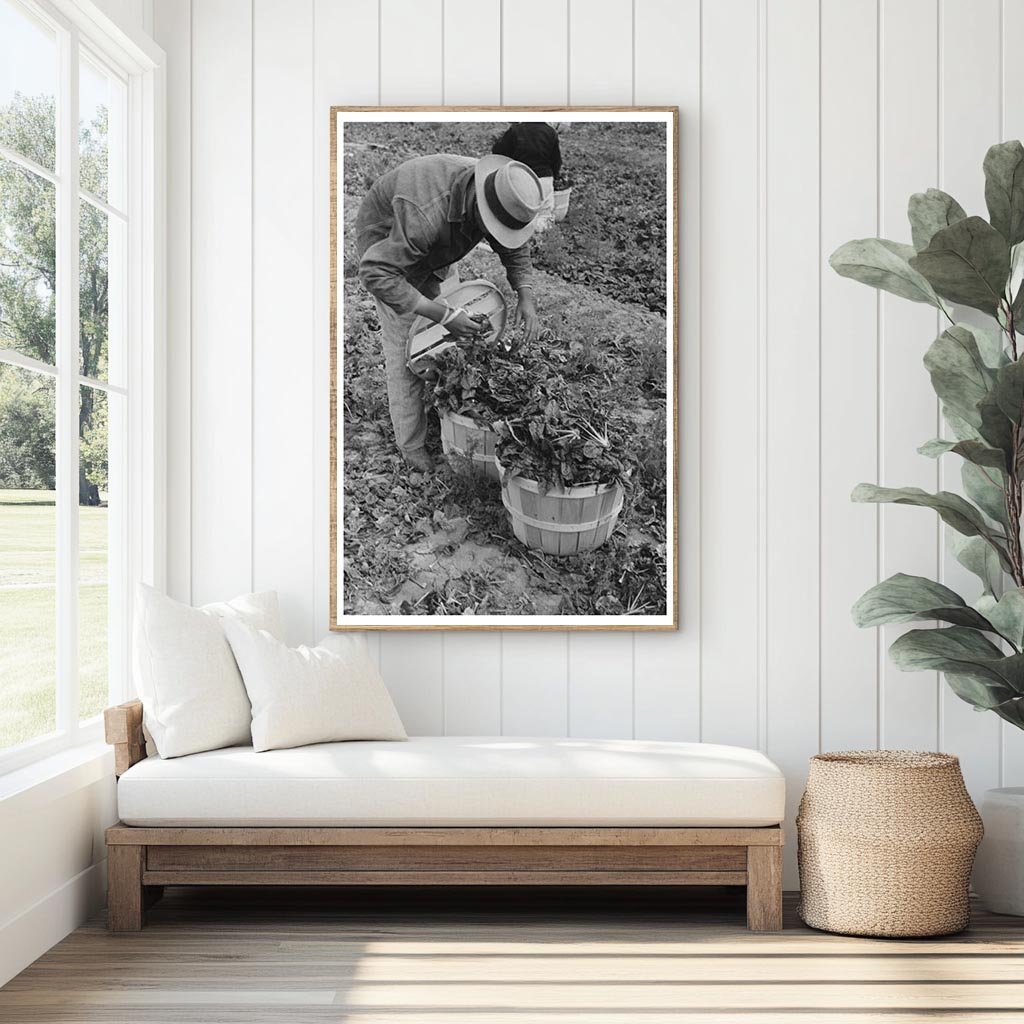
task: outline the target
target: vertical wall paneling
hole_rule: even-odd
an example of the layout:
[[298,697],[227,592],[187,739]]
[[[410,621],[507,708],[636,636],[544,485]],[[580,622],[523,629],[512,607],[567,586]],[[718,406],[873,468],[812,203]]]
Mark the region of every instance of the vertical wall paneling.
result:
[[850,493],[857,482],[878,480],[877,376],[878,298],[875,292],[835,274],[827,265],[828,255],[848,240],[877,234],[877,109],[878,0],[823,0],[821,11],[821,361],[820,558],[821,747],[825,750],[874,748],[878,738],[878,631],[856,629],[849,609],[858,596],[877,582],[878,511],[850,502]]
[[448,735],[496,735],[502,733],[501,702],[502,636],[498,633],[446,635],[443,642],[444,714],[443,732]]
[[191,600],[190,530],[192,515],[190,347],[191,343],[191,118],[191,4],[170,0],[157,0],[153,8],[154,33],[167,55],[166,74],[167,134],[172,143],[164,148],[167,156],[166,183],[168,229],[166,258],[167,276],[166,389],[167,428],[166,545],[168,594],[186,603]]
[[[570,633],[568,649],[569,735],[583,737],[600,737],[631,738],[633,734],[632,655],[633,649],[632,636],[621,633],[596,633],[592,634]],[[514,686],[516,681],[510,678],[509,685]]]
[[[766,671],[765,676],[766,750],[788,776],[788,813],[794,814],[802,791],[808,757],[819,751],[819,634],[812,616],[809,622],[803,611],[819,607],[819,488],[820,484],[819,291],[821,264],[819,248],[819,0],[790,0],[767,6],[765,47],[766,187],[771,198],[765,223],[766,299],[765,421],[767,458],[766,489]],[[795,844],[789,844],[785,853],[791,868],[795,866]]]
[[169,66],[168,580],[173,594],[203,602],[257,586],[281,590],[291,639],[313,641],[328,627],[328,107],[336,103],[677,104],[681,107],[680,632],[676,634],[372,634],[369,639],[411,732],[645,736],[763,745],[786,769],[795,798],[807,756],[817,747],[937,747],[959,753],[973,793],[999,781],[1024,784],[1024,736],[960,705],[931,674],[901,674],[888,663],[883,649],[901,630],[857,631],[849,620],[849,605],[876,579],[901,570],[963,583],[958,566],[944,554],[935,518],[923,510],[852,505],[848,494],[857,481],[956,487],[955,463],[941,470],[914,450],[940,428],[921,358],[939,326],[935,313],[837,278],[824,262],[835,247],[853,236],[909,237],[905,204],[910,193],[937,184],[982,212],[982,152],[995,138],[1024,136],[1024,75],[1012,44],[1024,33],[1022,6],[1003,0],[348,0],[154,1],[156,39],[175,57]]
[[[505,0],[502,4],[501,41],[502,102],[507,105],[522,104],[565,105],[568,101],[568,0]],[[568,728],[568,636],[560,633],[527,634],[507,633],[502,638],[502,728],[508,734],[566,735]]]
[[[444,59],[443,48],[442,0],[389,0],[380,6],[380,102],[385,105],[436,105],[441,103]],[[383,673],[410,732],[439,734],[444,732],[445,681],[444,660],[445,638],[439,634],[424,634],[418,637],[399,634],[383,634],[380,639],[380,656]]]
[[501,0],[443,0],[444,36],[443,91],[444,103],[448,105],[499,105],[501,101]]
[[389,635],[382,637],[379,656],[381,671],[407,731],[417,735],[443,735],[445,731],[444,696],[444,637],[439,633]]
[[502,5],[502,102],[507,105],[564,105],[567,101],[568,65],[567,0],[506,0]]
[[[328,348],[329,276],[329,109],[335,105],[365,105],[379,103],[379,10],[377,0],[350,0],[343,6],[330,0],[314,0],[314,29],[311,44],[314,73],[314,99],[312,113],[314,132],[313,197],[313,246],[308,267],[313,279],[314,313],[313,375],[310,385],[310,398],[313,411],[313,435],[310,441],[315,470],[313,493],[314,568],[310,601],[314,616],[314,638],[320,637],[329,626],[329,480],[328,457],[329,421],[329,353]],[[380,659],[380,635],[368,634],[371,655]]]
[[[1019,42],[1024,36],[1024,6],[1014,0],[1006,0],[1002,3],[999,49],[999,67],[1002,77],[999,104],[1000,119],[999,136],[1001,140],[1024,139],[1024,105],[1020,102],[1024,93],[1024,62],[1020,61]],[[1007,723],[1001,723],[1002,749],[1002,784],[1009,786],[1024,786],[1024,732]]]
[[192,5],[192,92],[191,115],[192,176],[191,357],[192,490],[191,553],[192,599],[197,603],[229,598],[252,587],[252,131],[252,33],[251,6],[227,0],[205,0]]
[[701,550],[702,739],[758,747],[759,674],[758,655],[758,540],[760,497],[758,490],[758,325],[760,191],[758,157],[759,13],[756,0],[728,0],[703,4],[701,114],[701,309],[702,331],[701,374]]
[[700,727],[700,451],[701,422],[700,387],[700,235],[700,57],[701,17],[699,0],[638,0],[635,6],[634,73],[634,101],[640,105],[676,105],[680,107],[679,172],[679,290],[677,367],[680,407],[677,440],[681,499],[677,512],[680,546],[678,567],[680,631],[672,633],[637,633],[634,654],[634,727],[637,738],[698,740]]
[[[571,103],[579,105],[631,104],[632,98],[633,51],[631,0],[589,0],[585,3],[569,1],[569,29],[571,45],[569,61],[569,97]],[[590,736],[599,735],[632,736],[633,648],[633,637],[626,633],[612,633],[600,637],[571,634],[569,638],[569,660],[570,729],[573,735]]]
[[[1001,0],[943,0],[940,6],[940,96],[939,111],[940,147],[939,186],[957,198],[968,212],[985,214],[982,161],[987,148],[1000,136],[999,100],[1000,96],[999,61],[993,58],[998,48]],[[940,690],[942,706],[941,749],[957,752],[974,797],[1000,783],[1000,720],[994,715],[980,715],[943,684]],[[942,581],[971,601],[981,592],[976,579],[954,559],[944,535],[940,549]],[[947,456],[939,460],[940,488],[962,493],[959,458]],[[991,320],[971,310],[957,310],[956,318],[995,326]],[[924,388],[927,379],[922,368],[918,378]],[[964,66],[972,68],[970,75],[963,75]],[[939,526],[943,535],[949,532],[945,526]]]
[[[500,0],[444,0],[444,101],[449,104],[462,103],[479,104],[500,101],[501,81]],[[453,734],[486,735],[501,732],[501,690],[502,686],[501,633],[492,632],[448,633],[444,638],[444,716],[446,732]]]
[[568,650],[565,634],[553,632],[530,633],[516,632],[504,634],[502,644],[502,675],[507,684],[502,687],[502,732],[507,735],[568,736]]
[[633,0],[569,0],[569,102],[575,105],[628,105],[631,101],[633,86]]
[[[568,27],[570,42],[568,64],[569,102],[574,105],[629,105],[632,100],[633,62],[633,9],[631,0],[568,0]],[[557,15],[557,7],[552,5],[552,15]]]
[[295,495],[313,495],[315,471],[312,440],[314,419],[309,393],[314,364],[314,349],[321,344],[314,331],[314,282],[310,270],[314,228],[313,163],[314,151],[313,68],[311,58],[314,1],[253,0],[253,355],[253,584],[256,589],[277,589],[288,641],[298,644],[315,636],[308,591],[315,567],[313,501],[295,501]]
[[634,725],[637,738],[698,739],[700,727],[700,438],[701,434],[700,377],[700,57],[701,17],[699,0],[639,0],[634,10],[634,99],[637,104],[680,106],[679,175],[679,335],[677,343],[677,377],[680,399],[678,445],[681,488],[677,518],[680,540],[678,565],[680,630],[674,633],[637,633],[634,643]]
[[148,34],[152,26],[152,6],[153,0],[95,0],[95,6],[119,27],[131,32],[143,32]]
[[380,5],[381,29],[381,104],[433,105],[442,103],[442,84],[443,80],[442,23],[443,0],[387,0]]
[[[880,89],[881,133],[881,236],[905,241],[910,237],[906,211],[909,196],[935,183],[938,171],[937,92],[938,72],[938,0],[882,0]],[[936,434],[938,419],[937,403],[920,360],[937,331],[938,317],[932,308],[886,295],[881,296],[881,484],[888,486],[916,486],[934,492],[938,481],[935,463],[917,454],[917,447]],[[937,749],[939,687],[935,673],[902,673],[883,655],[881,659],[882,743],[887,748]],[[937,578],[939,538],[935,515],[926,510],[900,506],[881,506],[881,578],[900,572]],[[882,629],[885,648],[905,629],[895,626]],[[864,522],[870,524],[872,509],[863,506]]]

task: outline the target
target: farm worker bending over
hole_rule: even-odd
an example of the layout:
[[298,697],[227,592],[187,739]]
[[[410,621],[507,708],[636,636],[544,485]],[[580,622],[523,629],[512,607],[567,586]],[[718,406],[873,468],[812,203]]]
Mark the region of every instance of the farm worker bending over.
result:
[[360,280],[375,298],[382,331],[390,415],[399,449],[408,465],[427,473],[434,468],[425,446],[427,428],[422,382],[406,365],[406,346],[411,325],[417,314],[442,325],[457,338],[472,338],[487,330],[485,319],[457,313],[439,296],[442,281],[454,271],[454,265],[486,237],[504,265],[509,283],[519,297],[514,323],[524,325],[526,342],[536,339],[539,327],[531,282],[532,266],[525,246],[534,231],[536,217],[543,207],[544,197],[538,177],[528,166],[501,155],[488,155],[479,160],[446,154],[412,158],[378,178],[362,201],[355,221]]

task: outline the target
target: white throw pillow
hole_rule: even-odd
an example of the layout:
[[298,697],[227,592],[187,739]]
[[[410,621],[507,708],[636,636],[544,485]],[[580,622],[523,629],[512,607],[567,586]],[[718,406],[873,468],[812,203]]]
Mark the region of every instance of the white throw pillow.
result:
[[332,741],[374,740],[406,740],[406,733],[379,671],[369,655],[364,642],[354,641],[341,650],[329,651],[322,647],[290,649],[267,631],[255,629],[238,620],[224,621],[224,629],[242,674],[252,708],[252,740],[254,751],[264,751]]
[[231,620],[246,622],[277,636],[281,633],[277,596],[274,592],[253,594],[195,609],[174,600],[147,585],[138,586],[134,633],[135,682],[144,707],[144,722],[161,757],[170,758],[202,751],[251,743],[251,712],[245,688],[221,623]]

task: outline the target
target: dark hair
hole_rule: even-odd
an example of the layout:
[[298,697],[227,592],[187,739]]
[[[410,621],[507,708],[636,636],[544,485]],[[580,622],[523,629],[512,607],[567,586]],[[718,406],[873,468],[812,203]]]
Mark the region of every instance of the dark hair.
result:
[[551,126],[542,122],[521,122],[513,124],[501,135],[496,138],[492,147],[492,153],[509,157],[527,165],[540,177],[558,177],[561,171],[562,161],[558,136]]

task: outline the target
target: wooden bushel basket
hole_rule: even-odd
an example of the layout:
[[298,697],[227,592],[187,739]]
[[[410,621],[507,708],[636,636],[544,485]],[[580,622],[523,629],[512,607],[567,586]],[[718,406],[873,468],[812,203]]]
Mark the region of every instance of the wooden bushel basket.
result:
[[527,547],[554,555],[573,555],[596,549],[609,538],[616,525],[624,500],[624,489],[621,484],[597,484],[564,488],[555,486],[542,495],[538,483],[525,477],[506,474],[496,459],[502,485],[502,501],[510,516],[514,534]]
[[455,471],[462,471],[466,463],[458,460],[469,460],[470,473],[486,476],[496,481],[501,480],[494,453],[498,435],[488,428],[480,425],[469,416],[447,411],[440,414],[442,447],[445,455],[457,457],[451,461]]
[[[499,343],[505,329],[507,318],[507,306],[499,289],[487,279],[477,279],[461,283],[443,293],[443,298],[454,307],[460,307],[471,315],[483,314],[489,318],[492,326],[492,332],[487,339],[493,346]],[[406,352],[408,368],[419,376],[426,377],[434,366],[433,360],[440,354],[457,343],[443,326],[434,323],[422,316],[417,316],[412,322],[409,333]]]

